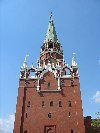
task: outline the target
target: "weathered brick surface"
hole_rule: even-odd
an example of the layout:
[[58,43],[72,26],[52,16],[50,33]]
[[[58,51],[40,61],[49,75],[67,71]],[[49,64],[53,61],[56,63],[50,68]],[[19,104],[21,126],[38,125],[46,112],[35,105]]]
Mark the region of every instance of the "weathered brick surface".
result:
[[[21,80],[20,81],[19,91],[18,96],[16,112],[14,129],[14,133],[21,133],[19,128],[23,128],[22,133],[24,133],[24,132],[26,129],[28,133],[46,133],[48,128],[49,132],[52,130],[53,133],[71,133],[71,129],[73,129],[74,132],[72,133],[85,133],[84,128],[84,121],[83,116],[81,99],[80,88],[79,80],[77,77],[74,81],[74,86],[71,86],[70,83],[70,79],[65,79],[65,86],[61,88],[61,92],[55,91],[36,92],[36,88],[33,87],[34,82],[31,78],[31,80],[28,80],[28,87],[23,88],[21,87],[20,86],[25,86],[25,81]],[[57,89],[57,81],[54,77],[54,75],[50,72],[49,72],[45,74],[43,79],[39,82],[41,83],[40,86],[41,90],[51,90]],[[70,100],[71,102],[71,107],[68,106],[68,101]],[[63,102],[62,103],[62,107],[59,107],[59,101]],[[47,82],[50,82],[51,87],[49,89],[48,86]],[[53,101],[53,105],[54,106],[50,107],[50,102]],[[30,102],[30,107],[27,107],[28,103],[29,100]],[[48,114],[51,113],[51,118],[48,117]],[[21,121],[22,114],[24,115],[22,122]],[[42,101],[44,101],[44,106],[42,106]],[[25,105],[25,107],[22,113],[22,107],[24,107]],[[26,89],[26,91],[24,94],[24,89]],[[26,112],[27,114],[27,119],[26,116]],[[69,117],[69,113],[70,111],[70,115]]]
[[[43,43],[40,54],[40,59],[38,62],[38,67],[36,68],[32,65],[28,70],[27,65],[26,58],[25,58],[23,66],[20,71],[21,78],[19,81],[19,87],[15,118],[14,129],[14,133],[85,133],[84,121],[82,109],[82,105],[80,89],[78,70],[77,64],[73,56],[72,61],[72,66],[69,67],[64,61],[63,50],[62,52],[62,47],[57,38],[54,25],[52,24],[53,22],[51,18],[49,22],[49,27],[50,29],[48,30],[50,37],[47,42]],[[30,72],[35,72],[35,77],[30,77]],[[71,80],[74,80],[74,85],[71,85]],[[67,70],[67,74],[66,76],[66,72]],[[50,38],[53,37],[55,38]]]

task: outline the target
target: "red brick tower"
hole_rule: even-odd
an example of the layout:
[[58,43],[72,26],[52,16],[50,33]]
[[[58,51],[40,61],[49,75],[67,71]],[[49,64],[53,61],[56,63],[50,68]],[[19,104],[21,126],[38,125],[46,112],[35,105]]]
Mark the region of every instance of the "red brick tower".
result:
[[[62,47],[57,38],[57,37],[54,25],[52,18],[52,15],[51,15],[47,32],[45,41],[44,42],[41,48],[40,56],[40,60],[38,62],[38,66],[35,68],[32,64],[30,68],[27,67],[27,62],[26,57],[23,64],[23,65],[20,70],[20,74],[19,85],[17,101],[16,111],[15,118],[14,129],[13,133],[85,133],[84,122],[82,107],[81,95],[80,90],[80,85],[78,71],[78,67],[74,57],[74,55],[72,59],[72,65],[70,66],[64,62],[64,57]],[[35,73],[35,75],[31,77],[31,73]]]

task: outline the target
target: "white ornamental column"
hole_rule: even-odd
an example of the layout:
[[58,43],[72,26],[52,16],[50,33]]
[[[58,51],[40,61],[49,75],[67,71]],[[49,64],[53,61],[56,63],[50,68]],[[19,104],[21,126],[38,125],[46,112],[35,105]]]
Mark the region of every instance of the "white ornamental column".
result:
[[40,81],[39,73],[37,72],[38,83],[37,86],[37,91],[39,91],[40,85],[39,87]]
[[[58,83],[58,90],[60,90],[60,70],[57,70]],[[58,68],[59,65],[59,61],[57,66]]]
[[38,76],[38,80],[37,91],[39,91],[40,85],[39,87],[40,80]]
[[58,90],[60,90],[60,77],[58,77]]

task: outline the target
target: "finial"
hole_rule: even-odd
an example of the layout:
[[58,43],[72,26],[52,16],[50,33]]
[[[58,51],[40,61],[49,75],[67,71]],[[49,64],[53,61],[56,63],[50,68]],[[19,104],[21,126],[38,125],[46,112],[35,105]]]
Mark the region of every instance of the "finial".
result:
[[77,66],[77,64],[75,60],[75,54],[77,53],[73,53],[72,62],[72,66]]
[[50,23],[52,20],[52,11],[50,14]]
[[27,57],[29,56],[28,53],[25,57],[23,65],[23,68],[27,68]]
[[51,13],[51,18],[52,16],[52,11]]
[[28,53],[25,57],[24,62],[27,62],[27,57],[29,56]]
[[76,53],[73,53],[73,57],[75,57]]

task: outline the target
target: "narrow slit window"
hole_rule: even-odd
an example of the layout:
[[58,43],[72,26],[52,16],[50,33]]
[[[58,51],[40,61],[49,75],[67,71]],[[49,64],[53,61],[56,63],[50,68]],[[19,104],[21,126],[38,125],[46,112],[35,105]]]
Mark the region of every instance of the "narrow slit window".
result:
[[62,107],[62,103],[63,102],[59,101],[59,107]]
[[70,118],[71,114],[69,111],[69,116]]
[[53,101],[50,102],[50,107],[53,107]]
[[36,85],[36,79],[34,82],[34,88],[38,87]]
[[72,107],[71,101],[68,101],[68,106],[71,107]]
[[72,78],[71,81],[71,86],[74,86],[74,82]]
[[26,87],[28,87],[28,81],[26,79],[25,82]]
[[48,87],[50,87],[50,82],[48,82]]
[[26,119],[27,117],[27,112],[26,114]]
[[48,113],[48,117],[51,118],[51,113]]
[[28,103],[27,107],[30,107],[30,101],[28,101]]
[[42,101],[42,107],[44,107],[44,101]]
[[71,129],[71,133],[73,133],[73,129]]

